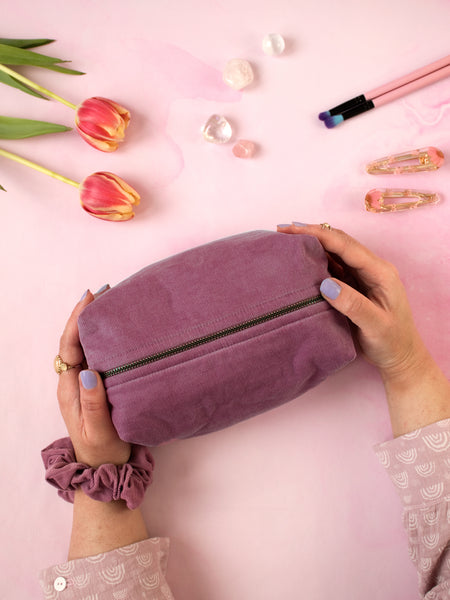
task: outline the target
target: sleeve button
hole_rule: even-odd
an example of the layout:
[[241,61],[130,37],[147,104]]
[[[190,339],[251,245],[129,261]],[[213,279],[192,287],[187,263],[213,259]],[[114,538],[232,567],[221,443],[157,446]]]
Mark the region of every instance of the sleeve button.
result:
[[54,589],[57,591],[62,591],[66,589],[67,583],[66,579],[63,577],[57,577],[54,582]]

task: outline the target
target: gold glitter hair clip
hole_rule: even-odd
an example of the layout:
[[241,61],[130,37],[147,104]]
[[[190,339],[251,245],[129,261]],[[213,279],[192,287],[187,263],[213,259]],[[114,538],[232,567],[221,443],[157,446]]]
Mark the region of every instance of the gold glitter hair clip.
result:
[[[392,212],[417,208],[428,204],[432,205],[437,203],[440,199],[439,195],[433,192],[421,191],[409,189],[389,189],[382,188],[370,190],[366,195],[365,200],[366,211],[379,213],[386,212]],[[393,202],[386,203],[386,200],[393,200]]]
[[366,171],[371,174],[397,174],[436,170],[440,168],[444,162],[444,155],[442,151],[434,147],[427,147],[387,156],[370,162],[366,167]]

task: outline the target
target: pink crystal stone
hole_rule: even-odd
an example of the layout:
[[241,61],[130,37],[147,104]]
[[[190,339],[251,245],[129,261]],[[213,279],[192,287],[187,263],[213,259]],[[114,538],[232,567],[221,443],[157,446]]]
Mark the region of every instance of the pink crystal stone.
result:
[[239,90],[247,86],[253,82],[254,77],[253,70],[249,62],[243,59],[236,58],[230,60],[226,65],[223,72],[223,78],[224,82],[235,90]]
[[440,168],[444,163],[445,160],[444,155],[442,151],[434,147],[428,147],[428,155],[430,159],[430,160],[436,168]]
[[374,189],[369,191],[366,195],[365,200],[366,210],[370,212],[379,212],[383,211],[383,203],[384,199],[383,194],[383,190]]
[[224,116],[220,115],[214,114],[207,121],[202,129],[202,133],[205,140],[212,143],[221,144],[226,143],[232,138],[232,129],[230,124]]
[[232,151],[235,156],[239,158],[250,158],[254,155],[255,151],[255,146],[254,142],[247,140],[237,140],[237,142],[233,147]]

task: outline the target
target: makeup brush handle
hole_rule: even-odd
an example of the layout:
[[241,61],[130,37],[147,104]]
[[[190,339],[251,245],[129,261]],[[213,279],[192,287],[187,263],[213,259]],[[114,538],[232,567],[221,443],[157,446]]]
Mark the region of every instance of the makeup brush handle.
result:
[[437,71],[449,65],[450,65],[450,55],[445,57],[428,65],[414,71],[402,77],[385,84],[365,93],[366,99],[374,99],[378,97],[421,78],[435,71]]
[[428,75],[397,88],[372,100],[376,108],[377,107],[397,99],[431,84],[450,76],[450,65],[446,66],[429,74]]

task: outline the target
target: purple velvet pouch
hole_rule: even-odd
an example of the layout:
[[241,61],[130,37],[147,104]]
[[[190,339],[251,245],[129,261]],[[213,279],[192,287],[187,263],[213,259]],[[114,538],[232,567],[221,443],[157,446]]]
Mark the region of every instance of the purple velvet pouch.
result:
[[292,400],[353,360],[355,351],[347,320],[322,299],[319,291],[320,281],[329,276],[326,255],[317,239],[311,236],[255,231],[226,238],[181,253],[149,266],[112,288],[86,307],[79,318],[80,339],[90,368],[102,373],[111,409],[112,419],[121,438],[132,443],[155,446],[173,439],[206,434],[226,427]]

